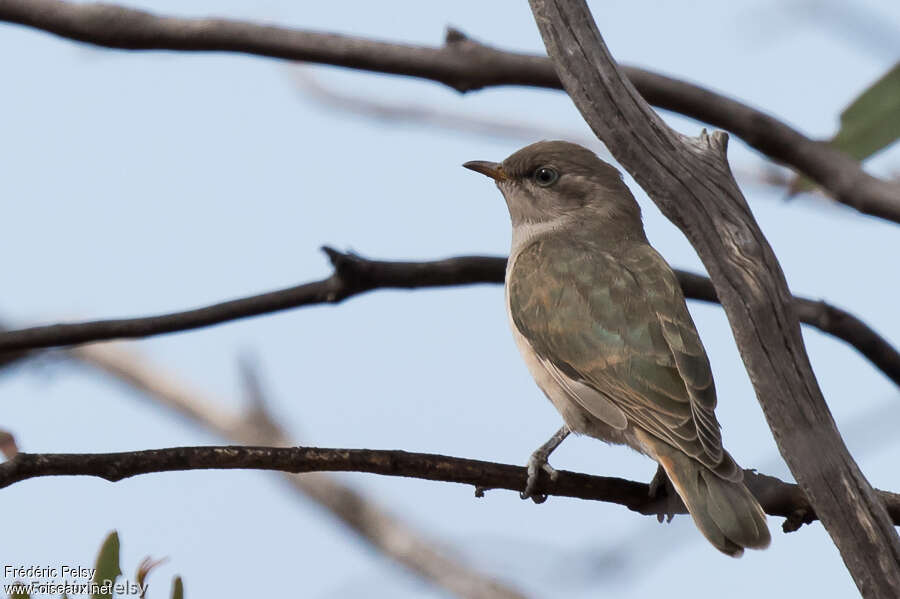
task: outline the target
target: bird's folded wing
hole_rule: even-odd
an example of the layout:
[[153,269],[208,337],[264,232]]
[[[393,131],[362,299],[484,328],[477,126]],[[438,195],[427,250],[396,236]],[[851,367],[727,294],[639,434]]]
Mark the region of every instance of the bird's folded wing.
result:
[[601,251],[572,251],[571,241],[561,237],[537,241],[519,253],[509,277],[508,292],[513,323],[543,361],[573,381],[597,392],[580,394],[574,384],[572,396],[588,411],[608,423],[617,407],[631,423],[689,454],[725,478],[740,478],[741,472],[722,448],[719,426],[714,413],[716,395],[709,363],[673,272],[653,248],[645,244],[636,245],[618,257]]
[[626,415],[612,400],[592,386],[568,375],[561,371],[553,361],[539,356],[540,363],[566,394],[570,398],[594,416],[614,429],[622,431],[627,428],[628,421]]

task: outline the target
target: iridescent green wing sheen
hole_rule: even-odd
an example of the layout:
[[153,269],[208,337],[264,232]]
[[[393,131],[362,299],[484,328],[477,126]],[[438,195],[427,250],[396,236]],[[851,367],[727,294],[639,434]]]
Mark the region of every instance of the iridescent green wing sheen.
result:
[[[538,355],[571,378],[594,388],[622,410],[629,421],[692,456],[726,478],[740,477],[740,472],[722,448],[719,426],[714,414],[716,395],[709,363],[673,272],[655,250],[644,242],[608,249],[557,234],[532,243],[519,254],[508,280],[510,309],[514,323]],[[589,399],[584,407],[592,412]]]

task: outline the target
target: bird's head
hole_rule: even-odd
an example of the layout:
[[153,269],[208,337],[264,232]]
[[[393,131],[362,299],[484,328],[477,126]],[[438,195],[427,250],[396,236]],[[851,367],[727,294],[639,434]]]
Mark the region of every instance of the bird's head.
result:
[[482,161],[469,161],[462,166],[493,178],[505,197],[513,226],[527,225],[585,219],[629,227],[635,224],[642,230],[640,210],[617,169],[599,158],[591,151],[579,145],[562,141],[542,141],[527,146],[512,154],[501,163]]

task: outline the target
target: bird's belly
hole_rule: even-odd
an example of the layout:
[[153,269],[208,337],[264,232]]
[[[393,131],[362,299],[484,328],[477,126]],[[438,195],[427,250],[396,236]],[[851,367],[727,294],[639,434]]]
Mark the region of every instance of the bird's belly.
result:
[[516,343],[529,371],[537,384],[561,415],[571,431],[578,433],[588,433],[591,415],[569,398],[565,391],[553,378],[540,362],[528,343],[518,331],[513,326],[513,333]]

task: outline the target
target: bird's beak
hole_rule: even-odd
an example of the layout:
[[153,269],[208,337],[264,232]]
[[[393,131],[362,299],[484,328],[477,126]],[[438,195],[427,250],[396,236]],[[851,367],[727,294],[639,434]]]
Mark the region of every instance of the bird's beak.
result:
[[481,173],[499,182],[507,179],[507,176],[500,163],[485,161],[470,161],[463,164],[465,168]]

